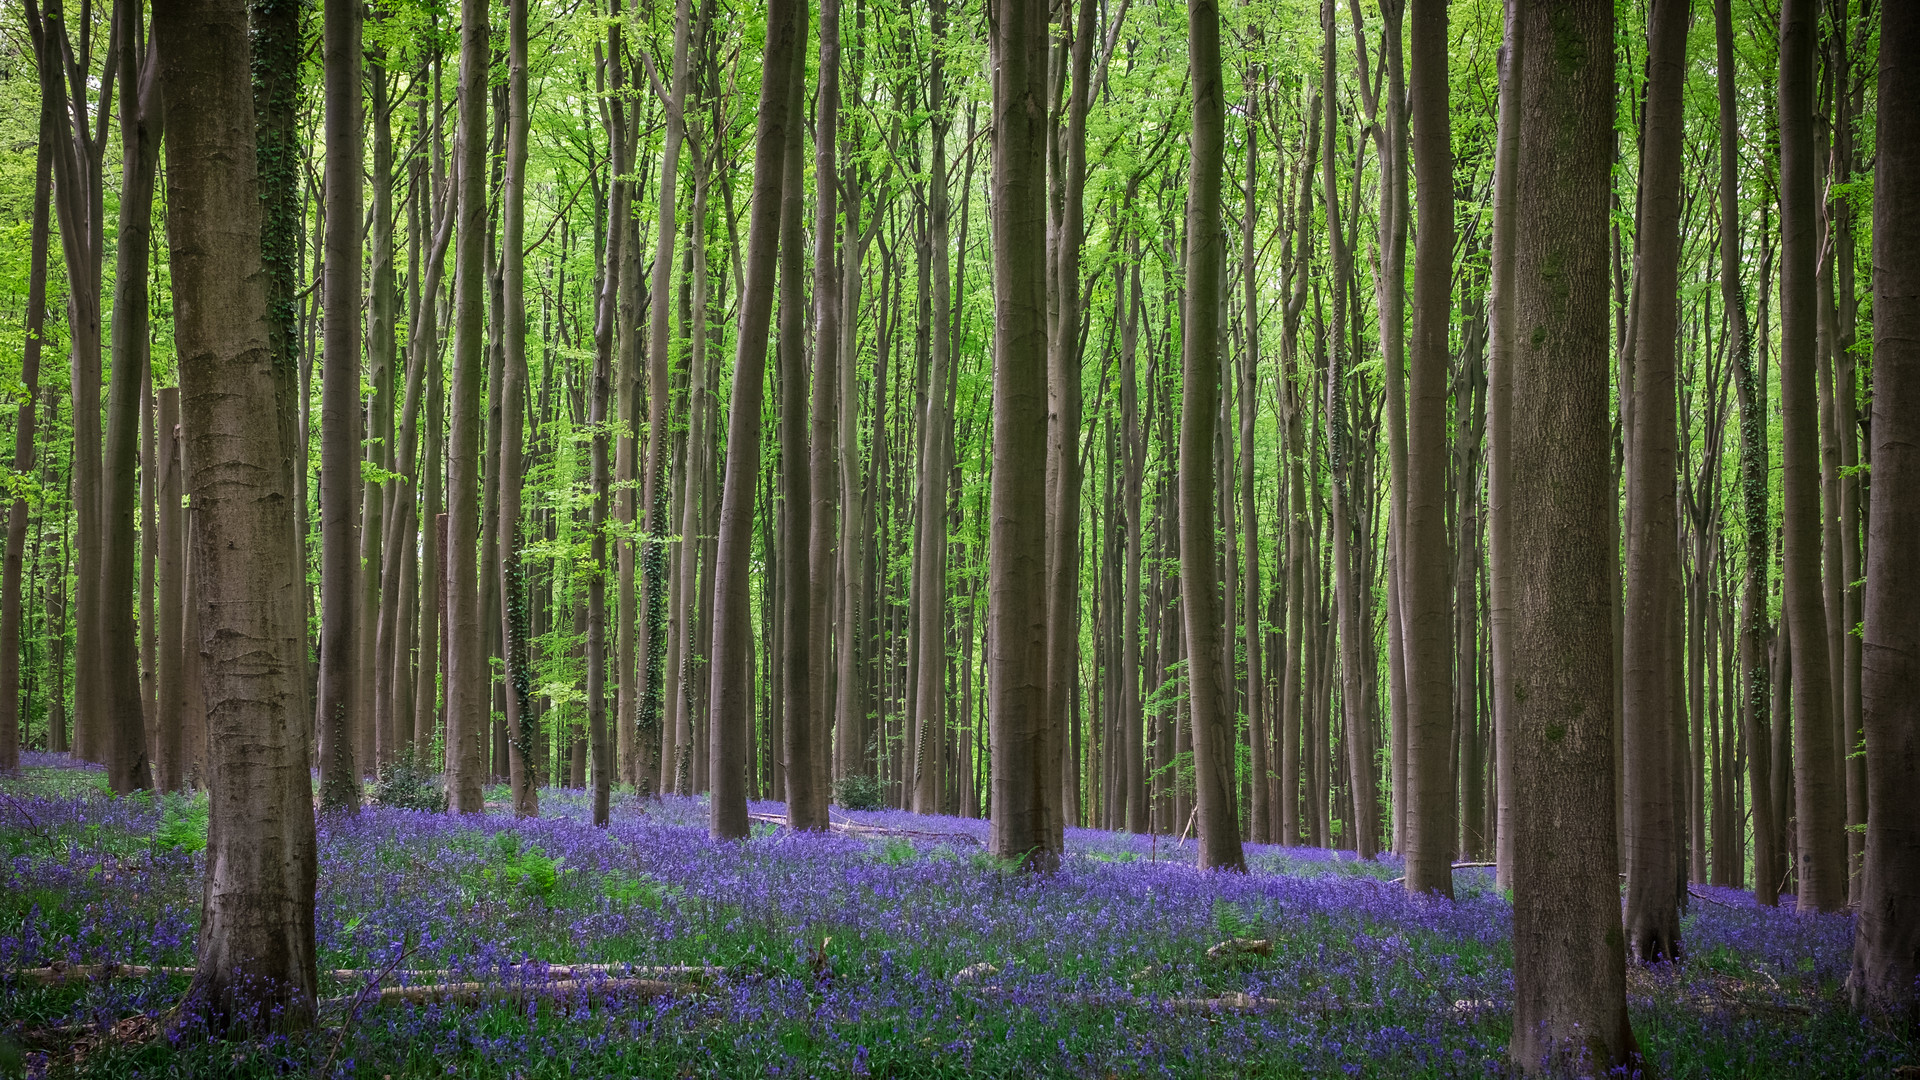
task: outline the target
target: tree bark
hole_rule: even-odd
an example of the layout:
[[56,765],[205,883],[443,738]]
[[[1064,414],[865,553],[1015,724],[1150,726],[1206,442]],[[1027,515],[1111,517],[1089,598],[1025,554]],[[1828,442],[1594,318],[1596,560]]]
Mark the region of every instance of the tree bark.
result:
[[1222,630],[1215,548],[1215,444],[1220,412],[1220,323],[1226,240],[1220,217],[1225,133],[1218,8],[1213,0],[1190,0],[1188,7],[1188,54],[1194,114],[1186,228],[1187,295],[1183,331],[1182,411],[1179,450],[1179,535],[1196,792],[1200,868],[1246,871],[1235,800],[1231,690],[1222,680]]
[[1820,469],[1818,433],[1815,259],[1817,254],[1813,129],[1814,5],[1812,0],[1784,0],[1780,9],[1778,94],[1781,236],[1780,410],[1782,429],[1783,610],[1791,628],[1795,782],[1797,793],[1797,871],[1800,908],[1829,911],[1846,904],[1847,880],[1839,772],[1836,762],[1826,613],[1821,583]]
[[765,390],[765,365],[780,240],[788,125],[800,121],[793,113],[792,69],[801,59],[807,33],[802,0],[770,0],[756,133],[746,269],[741,293],[727,437],[726,470],[715,565],[713,650],[710,666],[710,833],[717,839],[744,839],[749,833],[746,802],[748,722],[751,713],[749,567],[760,461],[761,412]]
[[990,852],[1034,870],[1049,871],[1058,865],[1064,842],[1059,806],[1057,735],[1047,709],[1045,471],[1047,432],[1047,316],[1045,268],[1048,8],[1042,0],[996,0],[991,25],[995,146],[991,181],[996,328],[993,363],[993,451],[988,577],[989,601],[987,657],[992,764]]
[[324,7],[326,138],[324,288],[324,360],[321,414],[321,635],[316,727],[319,736],[322,808],[353,813],[360,808],[362,770],[372,762],[362,760],[357,679],[359,669],[354,498],[360,485],[359,442],[362,170],[361,5],[355,0],[328,0]]
[[1406,534],[1400,583],[1406,630],[1404,640],[1408,694],[1406,885],[1409,891],[1453,896],[1452,875],[1455,794],[1451,764],[1453,679],[1449,659],[1449,548],[1445,516],[1448,373],[1453,230],[1453,189],[1448,77],[1448,20],[1445,0],[1412,0],[1411,90],[1417,211],[1421,225],[1415,237],[1413,324],[1409,394]]
[[487,0],[462,0],[460,85],[457,104],[458,120],[453,362],[447,455],[448,536],[445,555],[446,589],[446,770],[450,809],[460,814],[482,811],[485,764],[484,740],[489,726],[491,676],[484,651],[478,559],[480,488],[477,468],[481,450],[480,396],[486,348],[483,323],[488,225],[486,186],[487,93],[490,40]]
[[[840,136],[840,0],[822,0],[815,162],[816,190],[814,250],[815,277],[813,307],[815,343],[811,408],[811,496],[808,562],[809,701],[806,727],[813,741],[811,750],[816,816],[805,823],[814,828],[826,825],[835,743],[828,739],[834,725],[833,652],[837,565],[836,520],[841,498],[840,432],[839,427],[843,280],[836,258],[838,164],[837,143]],[[789,820],[796,821],[796,805],[789,803]],[[843,727],[852,720],[842,714],[838,721]]]
[[1511,566],[1512,521],[1510,508],[1512,376],[1517,340],[1515,288],[1517,154],[1519,143],[1518,77],[1522,59],[1516,0],[1507,0],[1497,119],[1491,237],[1489,377],[1488,382],[1488,612],[1497,805],[1496,818],[1496,880],[1500,886],[1511,890],[1514,846],[1514,780],[1510,718],[1515,707],[1511,679],[1511,620],[1515,598]]
[[1867,747],[1867,805],[1866,858],[1851,987],[1856,1006],[1891,1019],[1911,1033],[1920,1023],[1920,804],[1911,796],[1920,780],[1920,572],[1920,350],[1920,123],[1920,74],[1911,63],[1891,61],[1920,53],[1920,12],[1910,5],[1890,4],[1881,7],[1878,123],[1873,225],[1874,363],[1871,439],[1872,495],[1869,510],[1860,707]]
[[776,677],[781,680],[780,716],[789,822],[796,827],[820,829],[826,826],[826,793],[819,790],[815,767],[817,740],[809,725],[812,709],[810,542],[812,502],[808,425],[809,390],[806,338],[805,267],[805,125],[804,28],[808,18],[803,0],[797,18],[804,27],[790,76],[779,243],[779,305],[777,373],[780,382],[778,428],[781,497],[777,505],[779,528],[778,617],[781,621]]
[[1594,658],[1610,656],[1607,519],[1612,512],[1608,388],[1607,236],[1614,95],[1614,12],[1604,0],[1551,4],[1521,0],[1511,12],[1518,19],[1516,217],[1511,474],[1512,580],[1529,584],[1515,599],[1512,641],[1513,714],[1515,1011],[1510,1059],[1524,1073],[1630,1065],[1637,1053],[1626,1010],[1612,788],[1612,673]]
[[1623,645],[1626,832],[1626,932],[1630,954],[1643,964],[1681,959],[1679,898],[1685,884],[1679,852],[1683,807],[1673,796],[1686,758],[1671,751],[1684,723],[1679,675],[1682,643],[1673,632],[1680,622],[1678,523],[1676,517],[1678,463],[1676,401],[1681,175],[1687,0],[1656,0],[1651,14],[1640,189],[1632,377],[1633,410],[1627,466],[1627,573]]
[[[642,752],[652,756],[661,744],[667,640],[667,547],[661,536],[669,527],[665,471],[668,442],[669,362],[671,347],[671,303],[680,157],[685,130],[684,111],[688,80],[688,54],[691,17],[689,0],[677,0],[659,190],[658,225],[650,285],[647,367],[648,389],[647,457],[642,483],[644,544],[641,561],[643,591],[639,659],[641,667],[636,731]],[[666,786],[669,765],[660,759],[645,774],[660,787]]]
[[271,354],[256,175],[246,10],[241,0],[159,0],[154,11],[157,53],[167,95],[168,215],[184,434],[194,517],[194,594],[205,661],[202,676],[207,711],[210,807],[207,872],[192,994],[205,1002],[215,1026],[298,1028],[312,1019],[317,978],[314,930],[316,851],[301,678],[304,625],[302,585],[286,555],[297,541],[293,475],[284,455]]
[[185,637],[184,609],[194,600],[186,588],[185,573],[189,553],[181,498],[184,492],[180,421],[180,390],[169,386],[158,391],[158,446],[156,451],[158,600],[156,617],[158,654],[155,780],[159,790],[178,790],[184,787],[190,767],[202,757],[205,747],[191,745],[186,738],[188,703],[185,681],[188,648],[198,648]]
[[[15,420],[14,470],[22,477],[33,475],[35,423],[39,399],[38,377],[44,334],[51,222],[52,161],[59,120],[52,98],[42,97],[39,121],[39,144],[36,157],[30,243],[28,292],[20,375],[23,395]],[[24,551],[29,519],[29,504],[23,493],[10,500],[3,568],[0,572],[0,773],[19,769],[21,696],[20,644],[23,615],[21,595]]]
[[524,409],[527,387],[524,233],[527,143],[529,126],[527,0],[508,0],[508,108],[504,181],[500,199],[504,362],[500,393],[502,405],[498,482],[503,654],[508,685],[507,708],[509,785],[516,816],[538,815],[538,784],[534,766],[534,727],[528,607],[521,553]]

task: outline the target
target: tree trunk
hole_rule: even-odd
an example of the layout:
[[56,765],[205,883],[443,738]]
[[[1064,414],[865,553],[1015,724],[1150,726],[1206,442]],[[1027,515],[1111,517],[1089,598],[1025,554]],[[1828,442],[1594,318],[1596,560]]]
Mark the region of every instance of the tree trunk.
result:
[[[657,537],[669,528],[665,471],[668,440],[670,321],[680,154],[685,130],[684,111],[688,80],[688,54],[691,17],[689,0],[677,0],[660,179],[656,243],[650,283],[647,366],[648,386],[647,458],[642,484],[645,542],[641,561],[643,589],[638,707],[635,728],[642,752],[650,756],[660,747],[667,648],[666,544]],[[670,767],[660,759],[643,771],[650,783],[664,788]]]
[[1846,903],[1847,878],[1842,820],[1843,804],[1835,755],[1827,620],[1821,584],[1819,421],[1815,382],[1817,360],[1815,263],[1817,252],[1813,130],[1813,47],[1815,7],[1811,0],[1784,0],[1780,11],[1778,109],[1780,133],[1781,307],[1780,408],[1782,431],[1783,610],[1791,627],[1795,781],[1797,792],[1797,871],[1800,909],[1834,911]]
[[1614,92],[1614,15],[1611,3],[1587,0],[1571,5],[1515,4],[1520,61],[1514,81],[1520,118],[1515,192],[1514,315],[1520,333],[1513,356],[1511,469],[1512,581],[1530,584],[1515,600],[1512,628],[1514,823],[1515,1012],[1510,1056],[1517,1069],[1529,1073],[1627,1066],[1637,1054],[1625,1003],[1612,788],[1612,672],[1592,659],[1610,654],[1612,632],[1607,598],[1608,516],[1613,513],[1608,423],[1607,236]]
[[503,300],[502,308],[504,357],[500,392],[502,407],[498,477],[502,654],[506,662],[509,787],[516,816],[538,815],[538,784],[533,765],[534,727],[528,609],[520,548],[524,425],[523,404],[527,395],[526,318],[524,303],[525,177],[529,120],[526,0],[508,0],[508,108],[504,181],[500,200]]
[[[33,474],[39,365],[44,336],[50,231],[53,150],[59,122],[52,98],[42,98],[39,122],[39,146],[36,155],[27,304],[20,375],[23,395],[16,415],[13,469],[23,478]],[[19,769],[21,698],[22,563],[29,520],[28,501],[23,493],[10,500],[3,568],[0,572],[0,774]]]
[[1767,625],[1766,608],[1769,486],[1763,375],[1755,369],[1741,276],[1740,211],[1738,199],[1738,119],[1735,106],[1735,60],[1730,0],[1715,0],[1719,137],[1720,265],[1722,303],[1729,322],[1729,351],[1741,416],[1740,482],[1743,499],[1742,533],[1744,540],[1739,658],[1739,717],[1749,765],[1749,788],[1754,845],[1755,901],[1768,906],[1776,905],[1782,869],[1773,857],[1778,845],[1778,809],[1771,796],[1771,739],[1768,720]]
[[1029,869],[1047,871],[1057,867],[1064,843],[1058,803],[1058,743],[1047,709],[1045,471],[1047,432],[1047,317],[1045,267],[1048,8],[1039,0],[1000,0],[991,23],[995,147],[991,182],[995,315],[992,418],[993,452],[989,554],[988,680],[992,771],[990,852],[1001,858],[1019,859]]
[[481,812],[486,768],[484,741],[489,726],[491,677],[484,647],[478,560],[480,489],[477,467],[481,452],[480,396],[486,348],[483,323],[488,225],[486,190],[487,87],[490,52],[489,9],[485,0],[462,0],[460,88],[458,98],[458,147],[452,389],[447,450],[446,641],[446,786],[454,813]]
[[1894,1020],[1910,1032],[1920,1025],[1920,839],[1920,803],[1911,797],[1920,776],[1920,509],[1920,275],[1920,74],[1911,63],[1889,61],[1920,53],[1920,12],[1910,5],[1891,4],[1881,7],[1878,121],[1873,230],[1874,362],[1871,461],[1873,493],[1869,509],[1860,709],[1867,747],[1867,802],[1866,861],[1851,986],[1856,1007]]
[[1507,0],[1497,120],[1491,236],[1489,377],[1488,382],[1488,610],[1496,788],[1496,880],[1500,886],[1511,890],[1515,828],[1513,817],[1514,768],[1509,721],[1515,707],[1511,677],[1511,618],[1516,597],[1510,569],[1512,524],[1510,508],[1512,376],[1517,340],[1514,275],[1517,168],[1519,130],[1518,75],[1522,59],[1515,0]]
[[781,497],[777,505],[780,532],[778,586],[780,630],[776,677],[781,682],[780,715],[789,821],[794,827],[821,829],[826,825],[826,793],[818,789],[815,761],[817,739],[809,726],[813,697],[809,559],[812,505],[810,456],[808,452],[808,369],[806,352],[804,156],[805,150],[805,88],[804,61],[806,10],[803,0],[798,18],[803,28],[790,76],[779,243],[779,305],[777,373],[780,382],[778,428]]
[[1684,807],[1673,798],[1686,758],[1670,752],[1685,720],[1678,708],[1681,646],[1673,631],[1680,624],[1678,574],[1676,399],[1683,87],[1688,0],[1657,0],[1651,16],[1641,177],[1632,370],[1633,419],[1627,456],[1627,573],[1623,648],[1627,890],[1625,919],[1629,951],[1642,964],[1681,959],[1679,904],[1685,873],[1679,854]]
[[1264,665],[1261,653],[1263,596],[1260,584],[1260,530],[1255,495],[1255,434],[1259,392],[1260,331],[1255,230],[1257,222],[1257,95],[1249,94],[1246,139],[1246,187],[1242,213],[1242,278],[1246,340],[1240,368],[1239,420],[1240,424],[1240,526],[1245,529],[1243,594],[1246,600],[1243,639],[1247,665],[1244,697],[1248,720],[1251,771],[1249,836],[1256,843],[1272,843],[1274,831],[1270,796],[1270,740],[1266,723]]
[[357,608],[355,699],[356,758],[364,773],[377,775],[378,768],[392,761],[397,750],[380,701],[389,691],[390,668],[382,663],[381,617],[388,613],[383,598],[393,591],[393,583],[383,577],[385,528],[390,484],[382,477],[393,470],[396,302],[398,297],[394,265],[393,150],[388,72],[380,60],[381,50],[367,66],[368,103],[365,117],[373,131],[370,210],[366,246],[371,260],[367,269],[366,326],[367,378],[372,390],[365,398],[364,447],[357,568],[359,592]]
[[1215,548],[1215,440],[1219,422],[1220,340],[1225,238],[1220,218],[1225,132],[1218,9],[1213,0],[1189,0],[1188,48],[1194,115],[1186,226],[1187,297],[1183,327],[1182,411],[1179,450],[1179,532],[1197,808],[1200,868],[1246,871],[1235,802],[1232,689],[1222,681],[1222,630]]
[[189,553],[181,498],[184,492],[179,389],[170,387],[159,390],[158,447],[156,452],[158,597],[157,628],[158,668],[156,786],[161,790],[180,790],[185,786],[190,765],[199,761],[206,748],[189,744],[185,734],[189,724],[186,674],[187,649],[199,647],[185,639],[184,610],[193,600],[186,587],[185,574]]
[[362,169],[361,6],[354,0],[329,0],[324,11],[326,131],[324,290],[324,366],[321,413],[321,639],[316,724],[319,740],[322,807],[354,813],[360,806],[362,772],[372,761],[362,760],[357,679],[359,669],[354,498],[360,486],[359,444]]
[[205,1002],[215,1027],[291,1028],[311,1021],[317,978],[314,929],[316,851],[301,678],[304,620],[301,585],[286,554],[297,541],[292,469],[285,457],[271,356],[253,139],[247,12],[240,0],[161,0],[154,11],[157,51],[168,98],[168,220],[186,454],[194,515],[194,597],[201,627],[211,809],[206,880],[192,994]]
[[793,66],[801,61],[806,35],[803,0],[770,0],[756,133],[746,272],[742,286],[728,423],[726,465],[714,575],[714,622],[710,672],[710,833],[717,839],[744,839],[748,834],[746,798],[748,722],[751,714],[749,564],[760,461],[761,412],[765,393],[765,365],[779,247],[789,125],[799,121],[793,114]]
[[[836,261],[838,142],[840,135],[840,0],[821,0],[819,90],[816,118],[815,173],[817,179],[814,248],[814,374],[811,405],[810,510],[808,569],[809,696],[807,729],[812,739],[813,794],[818,814],[808,825],[826,824],[836,744],[828,739],[834,724],[833,653],[837,557],[836,518],[841,499],[840,396],[843,279]],[[838,720],[843,729],[852,719],[842,713]],[[796,806],[789,804],[789,819],[794,822]]]
[[1451,766],[1453,679],[1449,659],[1448,566],[1450,557],[1445,515],[1448,372],[1453,234],[1453,186],[1447,62],[1449,24],[1443,0],[1412,0],[1411,71],[1416,199],[1420,225],[1415,238],[1413,325],[1409,395],[1406,533],[1400,582],[1404,611],[1408,698],[1406,885],[1409,891],[1453,896],[1452,875],[1455,794]]

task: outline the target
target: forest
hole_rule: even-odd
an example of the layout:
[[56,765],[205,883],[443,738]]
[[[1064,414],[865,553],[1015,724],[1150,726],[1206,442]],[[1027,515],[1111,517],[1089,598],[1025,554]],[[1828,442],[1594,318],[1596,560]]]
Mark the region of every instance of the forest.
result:
[[0,581],[0,1076],[1781,1077],[1920,1077],[1920,4],[1887,0],[28,0],[0,8],[0,432],[12,432]]

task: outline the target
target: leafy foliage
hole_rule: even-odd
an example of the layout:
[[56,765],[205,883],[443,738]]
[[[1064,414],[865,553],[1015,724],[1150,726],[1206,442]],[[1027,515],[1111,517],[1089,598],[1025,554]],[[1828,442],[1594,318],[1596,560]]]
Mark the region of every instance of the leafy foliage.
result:
[[841,777],[834,782],[832,796],[834,804],[851,811],[872,811],[882,809],[884,804],[879,783],[875,776],[854,774]]
[[382,767],[379,771],[370,799],[376,805],[393,808],[443,813],[448,807],[448,797],[437,776],[424,768],[411,756],[405,756]]

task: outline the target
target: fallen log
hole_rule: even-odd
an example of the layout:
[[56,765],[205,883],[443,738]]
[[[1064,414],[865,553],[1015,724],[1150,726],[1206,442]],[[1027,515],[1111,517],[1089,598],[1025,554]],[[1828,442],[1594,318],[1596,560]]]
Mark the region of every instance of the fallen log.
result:
[[[166,976],[193,977],[195,967],[154,966],[113,964],[79,965],[56,963],[49,966],[17,970],[14,974],[23,981],[40,985],[61,985],[69,982]],[[589,975],[602,974],[647,978],[678,977],[711,978],[724,974],[724,968],[710,965],[663,965],[641,966],[620,964],[566,964],[545,966],[544,977],[548,982],[578,980]],[[454,972],[450,969],[363,969],[332,969],[321,972],[324,976],[343,981],[396,978],[444,980]],[[533,969],[526,965],[513,965],[501,970],[510,977],[528,974]]]
[[[829,827],[831,831],[845,835],[860,837],[894,836],[935,841],[955,841],[977,845],[982,842],[979,838],[967,833],[963,833],[908,829],[874,825],[851,821],[829,821]],[[788,825],[787,819],[781,815],[761,813],[749,813],[749,820],[781,826]]]
[[326,1000],[321,1005],[386,1004],[399,1002],[414,1003],[469,1004],[505,1000],[521,1001],[543,997],[581,997],[589,1000],[624,994],[639,997],[675,996],[696,989],[692,984],[640,978],[608,978],[604,979],[567,979],[537,983],[463,982],[381,988],[376,994],[352,995]]

